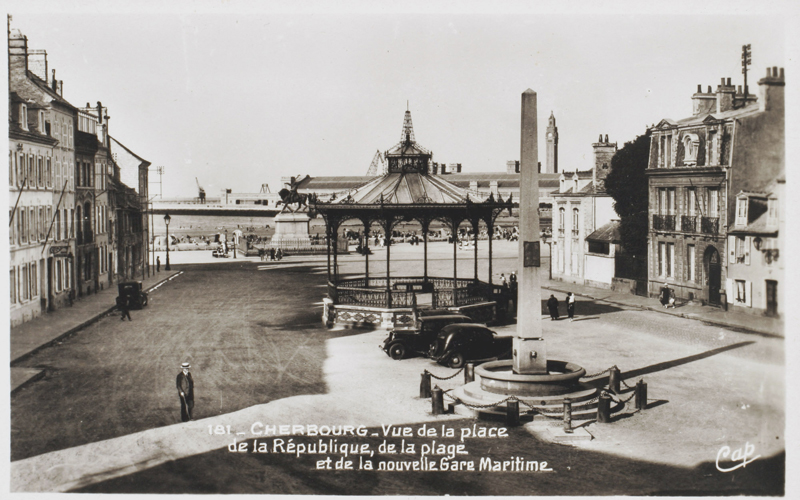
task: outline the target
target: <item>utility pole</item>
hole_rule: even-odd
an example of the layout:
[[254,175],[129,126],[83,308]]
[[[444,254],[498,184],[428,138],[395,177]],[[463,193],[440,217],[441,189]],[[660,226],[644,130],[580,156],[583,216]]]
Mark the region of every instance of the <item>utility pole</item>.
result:
[[747,44],[742,46],[742,72],[744,76],[744,96],[747,97],[748,96],[747,73],[747,68],[751,63],[751,45]]

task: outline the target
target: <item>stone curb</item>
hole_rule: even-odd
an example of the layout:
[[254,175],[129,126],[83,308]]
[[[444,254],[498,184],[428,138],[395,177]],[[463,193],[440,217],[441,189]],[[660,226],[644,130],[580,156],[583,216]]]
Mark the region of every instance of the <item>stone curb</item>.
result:
[[[657,307],[651,306],[645,306],[617,301],[606,298],[595,297],[586,293],[572,292],[576,295],[594,300],[627,307],[631,307],[656,312],[686,319],[694,320],[728,328],[734,328],[746,332],[776,338],[784,338],[783,336],[774,332],[757,328],[694,315],[663,310]],[[542,286],[543,289],[563,293],[571,291],[548,286]]]
[[[11,361],[10,364],[12,366],[27,359],[43,349],[53,345],[67,337],[96,322],[103,317],[111,313],[116,309],[116,305],[103,310],[76,326],[60,334],[54,338],[34,348],[26,353],[19,356]],[[171,275],[156,283],[147,289],[149,291],[158,286],[181,274],[184,271],[179,271]],[[20,385],[16,390],[20,389],[35,379],[31,379]]]

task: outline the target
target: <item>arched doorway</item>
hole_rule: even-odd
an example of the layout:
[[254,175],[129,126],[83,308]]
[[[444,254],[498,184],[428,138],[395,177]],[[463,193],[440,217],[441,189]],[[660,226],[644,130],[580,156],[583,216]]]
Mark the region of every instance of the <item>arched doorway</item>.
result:
[[708,302],[713,305],[720,305],[721,271],[721,265],[719,253],[714,247],[708,247],[705,253],[704,259],[705,277],[706,285],[708,288]]

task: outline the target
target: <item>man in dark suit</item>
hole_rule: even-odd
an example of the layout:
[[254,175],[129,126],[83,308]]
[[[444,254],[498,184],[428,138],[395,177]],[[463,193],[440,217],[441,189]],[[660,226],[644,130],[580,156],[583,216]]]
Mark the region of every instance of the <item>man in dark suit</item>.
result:
[[181,371],[177,376],[176,384],[179,394],[181,405],[181,420],[184,422],[192,420],[192,412],[194,404],[193,389],[193,381],[192,376],[189,370],[191,364],[187,363],[182,363],[181,367]]

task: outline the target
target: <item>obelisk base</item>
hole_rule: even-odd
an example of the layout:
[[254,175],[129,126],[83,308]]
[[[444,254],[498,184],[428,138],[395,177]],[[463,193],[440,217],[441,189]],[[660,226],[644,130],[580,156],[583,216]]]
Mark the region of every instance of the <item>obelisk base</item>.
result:
[[521,374],[548,374],[546,344],[544,338],[531,338],[527,339],[518,337],[514,337],[512,342],[513,350],[513,364],[512,368],[514,373]]

